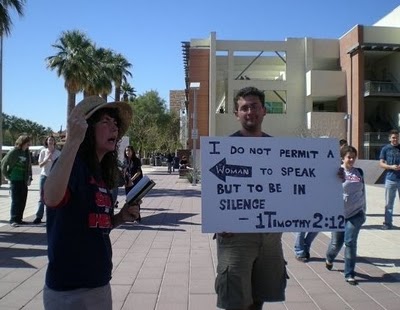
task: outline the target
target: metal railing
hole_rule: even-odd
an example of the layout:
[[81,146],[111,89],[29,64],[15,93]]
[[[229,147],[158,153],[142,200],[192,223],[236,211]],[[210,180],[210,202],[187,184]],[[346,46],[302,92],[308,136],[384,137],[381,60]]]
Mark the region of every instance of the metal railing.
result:
[[364,84],[364,95],[367,96],[375,95],[388,96],[388,95],[393,96],[400,96],[400,83],[396,83],[388,81],[366,81]]

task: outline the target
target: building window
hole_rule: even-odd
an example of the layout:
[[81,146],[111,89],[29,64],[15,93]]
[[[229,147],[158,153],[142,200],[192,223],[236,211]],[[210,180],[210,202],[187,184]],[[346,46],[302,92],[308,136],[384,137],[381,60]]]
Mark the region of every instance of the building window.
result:
[[325,101],[321,102],[313,102],[313,112],[338,112],[338,110],[337,105],[338,105],[337,101]]
[[286,80],[286,51],[234,51],[233,56],[234,54],[234,80]]
[[284,90],[268,90],[266,91],[265,92],[265,105],[267,109],[267,113],[270,114],[286,114],[286,91]]

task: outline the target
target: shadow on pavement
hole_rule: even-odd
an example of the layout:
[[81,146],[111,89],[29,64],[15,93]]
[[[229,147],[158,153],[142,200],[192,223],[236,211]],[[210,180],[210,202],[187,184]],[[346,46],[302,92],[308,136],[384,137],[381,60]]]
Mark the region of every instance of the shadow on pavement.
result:
[[[40,233],[24,232],[17,231],[17,229],[12,229],[14,230],[4,231],[0,232],[0,240],[1,246],[0,248],[4,248],[6,243],[11,244],[25,244],[28,246],[36,245],[40,245],[47,246],[47,237],[45,232]],[[26,227],[30,225],[25,225],[20,227]],[[0,255],[1,260],[2,255]]]
[[162,208],[153,208],[149,207],[151,208],[146,208],[141,206],[140,209],[140,210],[144,211],[142,210],[158,211],[162,212],[160,211],[167,211],[172,209]]
[[[363,225],[361,228],[362,231],[364,229],[367,230],[373,229],[378,230],[382,230],[382,227],[383,223],[378,225],[377,224],[369,225]],[[395,226],[391,226],[393,227],[389,230],[400,230],[400,227]]]
[[[130,224],[125,224],[120,226],[120,228],[131,230],[146,230],[169,231],[187,231],[182,228],[177,228],[183,225],[202,225],[199,223],[195,223],[188,221],[183,220],[189,218],[199,215],[195,213],[178,213],[162,212],[156,214],[147,216],[142,214],[142,220],[140,223]],[[167,227],[175,227],[172,229]],[[149,210],[154,210],[153,208]]]
[[[45,233],[31,233],[17,232],[14,231],[10,232],[0,232],[0,242],[3,246],[0,246],[0,268],[37,268],[29,264],[29,258],[44,256],[47,256],[47,249],[34,249],[30,247],[35,246],[43,246],[47,247],[47,239]],[[18,244],[18,248],[12,247],[14,244]],[[23,248],[25,244],[26,248]]]
[[357,281],[360,283],[364,282],[365,283],[396,283],[399,281],[397,280],[400,276],[400,274],[398,273],[388,273],[384,274],[381,276],[372,276],[365,274],[361,274],[357,272],[356,275],[358,277]]
[[[188,197],[200,197],[202,193],[198,190],[184,189],[174,190],[176,189],[165,189],[153,188],[145,197],[145,198],[154,197],[166,196],[179,197],[183,196]],[[119,188],[118,191],[118,195],[124,197],[125,197],[125,192],[124,188]]]
[[389,259],[377,257],[371,257],[359,256],[358,258],[359,260],[364,262],[365,263],[370,263],[378,267],[399,267],[400,265],[400,259]]
[[28,263],[30,261],[25,258],[47,256],[47,250],[33,249],[9,248],[3,249],[5,248],[0,247],[1,254],[0,265],[1,268],[33,268],[37,269],[38,268]]
[[197,190],[185,189],[176,190],[174,189],[152,189],[146,197],[154,197],[167,196],[178,197],[182,196],[189,197],[199,197],[201,196],[201,192]]
[[130,224],[126,224],[122,225],[115,229],[131,230],[150,231],[167,231],[172,232],[179,231],[183,232],[186,231],[185,229],[171,228],[156,227],[146,226],[139,223],[140,224],[136,223],[134,225]]

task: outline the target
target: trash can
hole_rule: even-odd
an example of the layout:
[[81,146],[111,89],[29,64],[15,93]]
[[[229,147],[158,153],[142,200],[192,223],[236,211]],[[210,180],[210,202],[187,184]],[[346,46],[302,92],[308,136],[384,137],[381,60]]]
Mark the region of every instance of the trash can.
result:
[[173,162],[173,169],[174,169],[178,170],[179,168],[179,163],[180,161],[178,157],[174,157]]
[[162,165],[161,158],[160,156],[156,156],[155,159],[155,166],[161,166]]

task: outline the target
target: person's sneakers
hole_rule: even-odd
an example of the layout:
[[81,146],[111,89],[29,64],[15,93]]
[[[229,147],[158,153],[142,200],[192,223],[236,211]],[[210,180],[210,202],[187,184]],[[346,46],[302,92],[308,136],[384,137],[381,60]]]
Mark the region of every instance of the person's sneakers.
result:
[[347,279],[346,277],[346,282],[349,284],[354,286],[358,284],[358,282],[352,277],[348,277]]
[[308,260],[306,256],[297,256],[295,257],[298,261],[303,262],[307,262]]
[[36,218],[33,222],[33,224],[41,224],[42,222],[43,221],[39,218]]
[[17,222],[13,222],[9,224],[11,225],[9,226],[14,227],[19,227],[19,224]]
[[385,222],[381,228],[383,230],[388,230],[392,229],[392,225],[388,224],[385,224]]
[[326,270],[327,268],[330,272],[331,271],[333,267],[333,263],[331,263],[327,261],[325,263]]
[[310,258],[310,253],[308,252],[305,253],[305,257],[308,261]]

